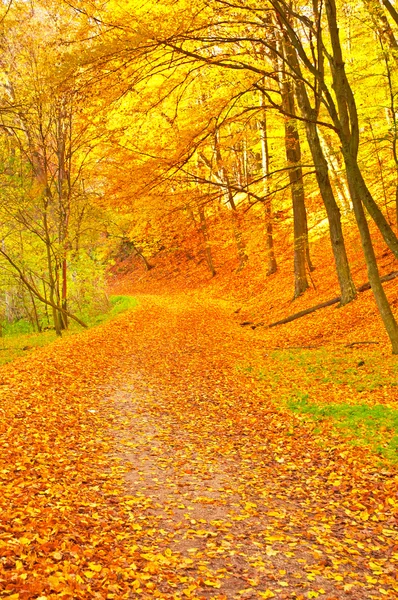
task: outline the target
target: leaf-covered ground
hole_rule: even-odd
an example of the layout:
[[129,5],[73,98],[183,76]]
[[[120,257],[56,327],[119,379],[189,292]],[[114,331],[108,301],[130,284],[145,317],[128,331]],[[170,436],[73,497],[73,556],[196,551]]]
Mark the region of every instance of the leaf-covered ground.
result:
[[[349,348],[333,346],[313,350],[277,349],[277,340],[264,333],[242,330],[229,305],[196,302],[193,297],[141,298],[139,307],[96,329],[54,344],[0,369],[1,458],[0,596],[14,599],[87,598],[194,598],[359,599],[398,598],[398,489],[394,453],[395,412],[397,408],[396,361],[380,348]],[[340,430],[342,408],[326,411],[331,406],[354,406],[349,425]],[[373,428],[365,421],[379,418],[371,410],[387,410],[383,424]],[[372,432],[378,436],[377,447],[372,447]]]

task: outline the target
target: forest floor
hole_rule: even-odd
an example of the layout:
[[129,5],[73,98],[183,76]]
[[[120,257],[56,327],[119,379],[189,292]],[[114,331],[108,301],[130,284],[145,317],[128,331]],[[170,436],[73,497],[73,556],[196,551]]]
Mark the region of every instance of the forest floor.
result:
[[396,466],[398,397],[397,378],[398,363],[379,335],[373,344],[356,344],[361,328],[351,328],[348,336],[318,338],[316,321],[336,319],[337,309],[328,309],[323,317],[310,317],[305,326],[306,338],[293,323],[282,333],[278,330],[241,328],[236,304],[195,294],[138,296],[139,306],[110,322],[39,350],[0,368],[0,429],[2,440],[0,475],[0,597],[19,599],[194,598],[356,599],[398,598],[398,483]]

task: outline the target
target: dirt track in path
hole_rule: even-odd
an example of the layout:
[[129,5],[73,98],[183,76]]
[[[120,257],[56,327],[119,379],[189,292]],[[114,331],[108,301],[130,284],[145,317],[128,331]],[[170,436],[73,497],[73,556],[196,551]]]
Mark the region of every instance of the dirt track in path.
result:
[[137,537],[137,579],[132,590],[132,597],[243,599],[248,598],[305,599],[310,598],[367,600],[398,597],[397,569],[398,547],[396,523],[397,483],[392,470],[379,471],[375,460],[362,449],[350,448],[328,429],[328,440],[313,432],[313,427],[272,403],[277,395],[272,372],[257,385],[238,369],[247,357],[254,361],[265,355],[262,340],[248,337],[222,309],[179,301],[164,303],[142,298],[140,307],[131,314],[125,344],[128,357],[123,366],[124,384],[107,399],[115,404],[118,426],[115,430],[115,451],[127,466],[126,492]]

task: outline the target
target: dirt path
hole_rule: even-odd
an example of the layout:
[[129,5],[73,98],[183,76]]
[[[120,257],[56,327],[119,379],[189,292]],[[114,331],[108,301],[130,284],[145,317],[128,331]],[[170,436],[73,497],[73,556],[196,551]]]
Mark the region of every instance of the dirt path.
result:
[[[240,328],[229,305],[184,297],[166,298],[142,297],[138,308],[102,326],[42,348],[0,369],[0,597],[10,600],[106,600],[202,598],[219,600],[247,598],[380,600],[398,598],[397,574],[398,544],[398,491],[396,469],[379,466],[379,459],[364,448],[348,446],[327,424],[314,425],[282,408],[281,397],[311,387],[311,398],[377,403],[392,402],[396,387],[384,385],[384,373],[396,364],[361,349],[360,383],[365,392],[357,392],[345,382],[333,383],[347,365],[335,362],[325,381],[319,363],[308,364],[301,353],[298,362],[277,360],[268,348],[274,339]],[[375,372],[381,385],[368,385]],[[261,378],[247,366],[261,367]],[[349,355],[354,366],[360,356]],[[378,358],[378,372],[372,358]]]
[[374,460],[363,451],[346,446],[333,434],[323,447],[310,426],[274,406],[272,400],[275,393],[265,380],[258,388],[236,369],[244,356],[260,356],[265,353],[261,340],[252,341],[219,309],[178,302],[166,305],[143,299],[141,308],[132,314],[129,365],[122,388],[111,395],[119,417],[115,436],[119,454],[128,466],[126,478],[127,500],[138,539],[136,568],[141,571],[133,588],[142,597],[231,599],[236,598],[310,598],[367,600],[398,597],[397,569],[398,545],[396,524],[397,492],[396,480],[390,471],[379,472]]

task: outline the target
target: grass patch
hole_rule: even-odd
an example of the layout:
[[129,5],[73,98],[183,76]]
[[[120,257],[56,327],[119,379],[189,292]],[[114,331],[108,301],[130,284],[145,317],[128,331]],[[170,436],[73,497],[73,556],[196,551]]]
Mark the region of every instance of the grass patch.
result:
[[94,315],[83,315],[83,319],[90,327],[98,325],[108,321],[125,312],[134,308],[138,305],[138,301],[134,297],[126,296],[110,296],[109,300],[110,308],[108,311]]
[[[0,338],[0,365],[8,363],[19,357],[26,355],[27,353],[35,348],[45,346],[55,341],[57,338],[55,331],[46,331],[41,333],[12,333]],[[70,335],[69,331],[66,335]]]
[[[2,335],[0,338],[0,365],[8,363],[19,357],[24,356],[36,348],[46,346],[58,339],[54,330],[44,331],[41,333],[33,332],[31,324],[23,320],[8,324],[4,324],[2,328]],[[129,296],[111,296],[109,300],[110,304],[110,308],[107,312],[95,315],[79,315],[89,327],[94,327],[108,321],[125,312],[132,309],[138,305],[138,301],[134,298]],[[63,333],[63,337],[67,337],[83,330],[77,323],[71,321],[69,330]]]
[[380,360],[380,351],[367,349],[362,353],[360,349],[352,350],[346,349],[331,353],[326,347],[314,350],[279,350],[272,353],[271,358],[285,368],[299,370],[303,376],[324,384],[348,386],[357,392],[369,392],[385,386],[398,386],[398,363],[395,361],[390,364],[388,369],[386,363]]
[[[311,349],[280,349],[273,351],[257,362],[236,364],[236,371],[248,377],[256,388],[265,385],[264,393],[269,395],[277,410],[286,408],[302,415],[305,420],[315,422],[314,434],[322,435],[322,423],[327,421],[343,436],[356,445],[364,445],[390,462],[398,463],[398,408],[396,400],[396,387],[398,383],[398,362],[396,357],[383,355],[378,348],[343,348],[324,348]],[[327,442],[324,437],[319,437],[319,441]]]
[[287,406],[291,411],[307,415],[315,422],[323,421],[327,419],[331,420],[334,426],[350,437],[353,443],[361,445],[368,445],[377,453],[394,462],[398,462],[398,410],[382,405],[371,406],[362,404],[354,405],[344,403],[321,405],[309,402],[307,393],[300,396],[288,399]]

